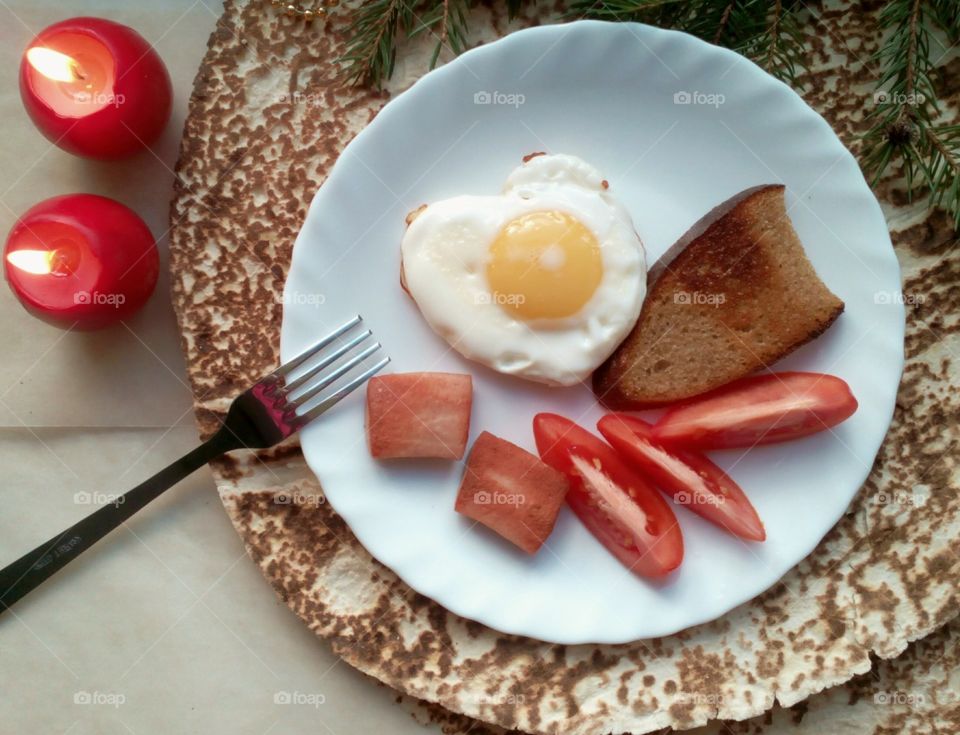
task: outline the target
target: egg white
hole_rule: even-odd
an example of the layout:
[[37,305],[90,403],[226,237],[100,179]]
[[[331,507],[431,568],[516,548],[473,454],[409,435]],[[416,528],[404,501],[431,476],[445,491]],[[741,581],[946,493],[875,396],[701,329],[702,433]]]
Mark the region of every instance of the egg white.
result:
[[[609,193],[598,171],[580,159],[569,155],[538,155],[517,168],[508,178],[501,196],[459,196],[433,203],[421,210],[410,224],[400,245],[405,285],[429,325],[463,355],[500,372],[552,385],[572,385],[586,380],[628,334],[638,318],[646,291],[646,266],[644,248],[627,211]],[[592,297],[576,314],[560,319],[522,320],[497,303],[486,278],[490,246],[503,226],[514,218],[536,211],[561,211],[574,216],[593,233],[600,247],[604,275]]]

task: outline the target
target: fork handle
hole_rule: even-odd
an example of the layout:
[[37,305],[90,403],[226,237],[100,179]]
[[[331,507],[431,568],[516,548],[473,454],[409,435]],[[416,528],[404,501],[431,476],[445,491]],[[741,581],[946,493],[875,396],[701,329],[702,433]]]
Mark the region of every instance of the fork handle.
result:
[[4,612],[14,603],[39,585],[168,489],[213,459],[237,447],[222,430],[192,451],[118,498],[113,503],[103,506],[77,523],[40,545],[0,571],[0,613]]

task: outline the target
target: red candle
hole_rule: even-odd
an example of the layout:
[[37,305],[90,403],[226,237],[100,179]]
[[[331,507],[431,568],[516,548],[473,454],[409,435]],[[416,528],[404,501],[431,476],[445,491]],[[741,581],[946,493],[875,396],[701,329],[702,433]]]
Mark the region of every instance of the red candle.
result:
[[4,252],[5,275],[11,288],[26,309],[43,320],[63,328],[96,329],[129,317],[145,303],[155,287],[159,269],[157,248],[149,228],[133,211],[112,199],[88,194],[78,194],[51,198],[36,205],[18,219],[8,237]]
[[163,63],[149,44],[134,29],[106,20],[82,17],[63,21],[46,28],[32,42],[23,57],[20,69],[20,92],[26,110],[37,127],[52,142],[71,153],[92,158],[109,159],[130,155],[156,141],[170,117],[172,94],[169,76]]

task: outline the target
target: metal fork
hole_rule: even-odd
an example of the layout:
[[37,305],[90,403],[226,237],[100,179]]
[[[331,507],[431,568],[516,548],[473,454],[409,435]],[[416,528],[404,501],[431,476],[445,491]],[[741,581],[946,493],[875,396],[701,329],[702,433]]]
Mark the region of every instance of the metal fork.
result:
[[371,366],[367,360],[382,347],[379,343],[370,343],[371,330],[356,331],[362,320],[358,315],[339,327],[308,349],[259,381],[233,401],[218,431],[203,444],[128,492],[44,543],[0,571],[0,613],[5,610],[165,491],[205,464],[227,452],[242,448],[261,449],[275,446],[324,413],[388,364],[391,358],[383,357]]

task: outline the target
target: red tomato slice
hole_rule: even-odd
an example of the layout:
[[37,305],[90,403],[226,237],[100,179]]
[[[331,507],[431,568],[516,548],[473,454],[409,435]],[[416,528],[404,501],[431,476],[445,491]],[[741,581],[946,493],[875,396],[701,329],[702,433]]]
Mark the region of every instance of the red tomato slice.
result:
[[763,541],[766,537],[764,527],[756,511],[743,491],[723,470],[704,455],[698,452],[667,448],[652,438],[651,425],[635,417],[614,413],[603,417],[598,423],[598,429],[611,445],[633,466],[681,504],[711,522],[744,540]]
[[776,443],[813,434],[841,423],[856,411],[858,404],[847,383],[838,377],[819,373],[785,372],[744,378],[703,396],[669,409],[653,427],[653,437],[664,443],[699,449],[749,448],[757,445]]
[[629,569],[645,577],[660,577],[679,567],[683,557],[683,539],[676,517],[669,505],[657,491],[625,464],[611,447],[594,435],[568,419],[555,414],[541,413],[534,417],[534,432],[538,450],[544,462],[567,475],[571,481],[566,501],[583,523],[617,559]]

